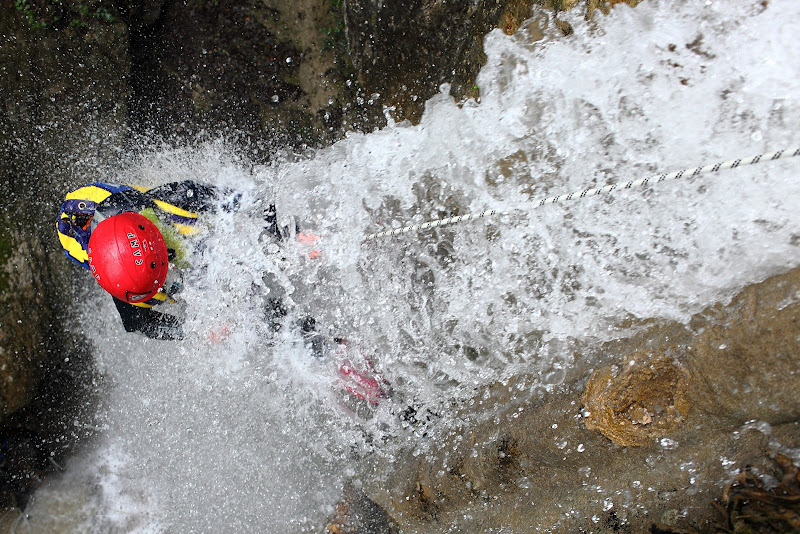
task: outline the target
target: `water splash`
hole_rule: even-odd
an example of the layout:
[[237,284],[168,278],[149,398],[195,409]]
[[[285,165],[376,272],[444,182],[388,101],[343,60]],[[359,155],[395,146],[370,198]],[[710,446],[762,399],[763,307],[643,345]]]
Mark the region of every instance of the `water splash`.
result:
[[[652,1],[588,21],[567,14],[575,32],[569,39],[555,36],[540,13],[512,38],[495,31],[486,38],[488,62],[478,78],[482,99],[456,104],[444,91],[429,101],[420,125],[396,124],[366,135],[355,134],[302,160],[282,160],[265,167],[248,165],[221,144],[154,152],[119,172],[123,180],[152,184],[191,178],[245,191],[241,212],[217,216],[186,292],[189,337],[181,343],[157,342],[123,334],[110,301],[94,290],[99,312],[82,325],[96,344],[98,365],[109,381],[105,436],[86,457],[73,461],[63,480],[39,492],[34,509],[43,519],[60,495],[76,484],[95,488],[80,506],[89,530],[118,528],[138,532],[233,530],[315,531],[330,513],[345,480],[363,475],[361,459],[372,453],[390,458],[400,446],[427,448],[432,440],[405,430],[396,415],[409,403],[432,407],[446,428],[450,406],[470,398],[477,387],[523,373],[541,376],[539,387],[559,383],[573,363],[570,348],[577,341],[590,344],[626,335],[625,320],[650,317],[685,320],[693,313],[800,261],[800,221],[795,208],[800,192],[794,160],[732,171],[723,176],[660,185],[658,189],[610,198],[597,198],[366,245],[360,241],[369,232],[466,212],[522,208],[535,198],[796,145],[800,113],[798,98],[800,63],[795,36],[800,25],[800,6],[777,0],[768,4]],[[277,276],[301,312],[313,313],[326,334],[347,336],[374,356],[398,394],[367,419],[352,416],[335,391],[331,366],[313,357],[290,328],[268,343],[262,328],[263,274]],[[299,245],[290,247],[287,264],[277,269],[260,242],[259,208],[274,198],[283,225],[295,221],[321,235],[322,258],[311,262]],[[220,344],[211,343],[206,334],[220,324],[230,325],[231,335]]]

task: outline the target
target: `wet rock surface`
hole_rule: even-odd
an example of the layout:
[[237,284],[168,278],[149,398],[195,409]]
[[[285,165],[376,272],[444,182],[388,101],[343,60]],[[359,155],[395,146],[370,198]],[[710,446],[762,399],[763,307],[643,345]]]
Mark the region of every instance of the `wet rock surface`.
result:
[[333,3],[323,1],[283,2],[255,2],[246,0],[222,2],[164,2],[156,16],[151,15],[145,19],[131,11],[132,100],[131,116],[134,127],[143,133],[152,133],[169,138],[192,138],[204,132],[214,135],[225,133],[250,145],[259,156],[268,158],[272,150],[324,145],[342,136],[345,130],[370,128],[381,108],[355,105],[357,87],[349,82],[347,60],[336,53],[341,21]]
[[486,59],[482,47],[483,36],[497,26],[509,34],[515,32],[520,23],[531,15],[531,2],[519,0],[504,2],[487,1],[473,2],[451,2],[414,0],[407,2],[375,2],[371,0],[352,0],[344,3],[344,10],[347,34],[346,44],[359,80],[368,95],[377,95],[376,100],[393,108],[397,118],[416,121],[421,117],[425,101],[438,92],[442,83],[452,84],[450,91],[457,98],[477,95],[477,88],[473,87],[477,72]]
[[[42,24],[53,24],[64,12],[54,9],[36,14],[3,2],[0,18],[0,160],[0,191],[4,200],[0,220],[0,461],[0,501],[3,507],[23,506],[44,475],[53,470],[92,432],[93,402],[97,385],[90,350],[80,332],[69,331],[66,326],[75,313],[83,312],[80,297],[72,292],[71,264],[66,263],[52,228],[62,192],[81,170],[95,166],[114,153],[114,143],[124,132],[125,84],[120,82],[127,72],[128,64],[120,54],[126,41],[125,28],[109,23],[81,26],[68,24],[57,32],[44,32]],[[78,13],[73,21],[84,22]]]
[[[755,472],[773,481],[793,472],[782,457],[800,447],[800,424],[797,395],[800,379],[797,371],[800,267],[744,289],[731,303],[712,306],[694,316],[689,326],[677,323],[645,324],[638,335],[579,353],[564,386],[553,392],[527,389],[535,377],[520,377],[477,393],[479,409],[497,414],[492,419],[432,437],[424,453],[412,452],[394,463],[403,467],[388,470],[379,487],[365,483],[365,494],[384,508],[405,532],[441,532],[453,528],[477,531],[506,528],[514,532],[543,531],[566,532],[647,532],[653,526],[691,532],[714,532],[724,519],[714,501],[723,502],[723,489],[740,472]],[[587,369],[580,361],[604,361],[609,365],[598,370]],[[780,514],[780,499],[774,499],[774,513]],[[469,420],[469,409],[454,418]]]
[[327,527],[327,531],[333,534],[394,534],[400,531],[398,527],[391,518],[382,508],[372,501],[362,492],[351,484],[345,486],[342,499],[337,503],[335,515]]
[[131,115],[135,128],[169,138],[223,131],[229,136],[237,136],[261,158],[270,158],[270,152],[288,147],[298,150],[326,145],[342,137],[346,131],[368,131],[386,124],[384,107],[390,108],[394,120],[419,120],[426,100],[438,92],[442,83],[453,83],[452,93],[459,97],[477,95],[474,80],[485,59],[481,46],[485,33],[498,26],[511,34],[531,12],[532,0],[465,2],[375,2],[371,0],[303,0],[299,2],[232,0],[224,2],[151,2],[149,10],[120,5],[121,17],[129,22],[131,33],[132,85]]

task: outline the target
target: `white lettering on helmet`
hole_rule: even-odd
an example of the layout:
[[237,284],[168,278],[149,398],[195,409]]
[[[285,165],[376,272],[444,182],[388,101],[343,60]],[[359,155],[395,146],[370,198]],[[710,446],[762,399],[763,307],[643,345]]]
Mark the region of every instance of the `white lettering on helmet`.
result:
[[127,238],[133,240],[131,239],[135,239],[136,235],[134,233],[130,232],[128,233],[127,234]]
[[131,240],[130,243],[130,247],[132,248],[136,248],[140,247],[139,242],[138,240]]
[[136,249],[138,250],[134,250],[133,253],[134,256],[142,256],[142,252],[141,249]]
[[143,264],[143,259],[136,259],[135,262],[136,265],[139,266]]

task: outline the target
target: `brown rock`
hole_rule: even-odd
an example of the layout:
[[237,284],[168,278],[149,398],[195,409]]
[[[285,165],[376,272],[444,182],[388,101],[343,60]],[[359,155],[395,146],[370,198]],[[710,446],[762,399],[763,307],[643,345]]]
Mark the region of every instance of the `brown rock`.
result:
[[674,430],[685,418],[689,410],[689,404],[686,398],[687,372],[674,358],[667,355],[653,356],[646,353],[634,353],[621,372],[616,373],[609,367],[595,372],[588,381],[582,399],[585,410],[584,421],[587,428],[598,430],[617,444],[624,446],[640,446],[648,444]]
[[[638,333],[630,338],[578,350],[563,387],[551,392],[529,389],[538,377],[518,376],[507,383],[490,385],[476,393],[475,404],[467,410],[474,417],[475,406],[492,415],[483,421],[430,436],[434,441],[426,455],[397,456],[378,485],[365,486],[364,492],[392,516],[404,532],[483,531],[491,530],[573,532],[647,532],[651,527],[706,531],[720,518],[714,501],[736,473],[748,469],[782,479],[773,459],[779,452],[800,447],[799,375],[797,368],[800,302],[800,267],[748,287],[727,303],[708,307],[687,324],[653,321],[627,325]],[[602,361],[600,371],[586,368]],[[450,420],[460,420],[457,410]]]
[[764,421],[770,424],[779,424],[800,419],[800,376],[798,372],[798,357],[800,350],[800,270],[794,269],[787,273],[748,287],[727,306],[712,306],[693,318],[690,328],[697,333],[686,357],[691,377],[689,399],[693,407],[706,416],[724,419],[730,424],[740,424],[753,419]]

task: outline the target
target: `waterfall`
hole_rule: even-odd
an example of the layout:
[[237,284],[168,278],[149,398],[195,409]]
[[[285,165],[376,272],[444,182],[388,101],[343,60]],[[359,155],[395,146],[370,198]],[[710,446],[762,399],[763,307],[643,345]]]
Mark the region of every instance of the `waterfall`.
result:
[[[522,374],[540,377],[519,394],[562,383],[567,369],[578,365],[571,349],[630,335],[627,320],[654,318],[682,321],[711,303],[727,300],[742,288],[800,264],[800,186],[795,159],[665,183],[649,189],[532,209],[534,199],[797,145],[800,122],[800,56],[797,45],[800,5],[790,0],[768,2],[651,0],[633,9],[621,5],[586,22],[579,13],[562,14],[575,31],[563,38],[548,15],[539,11],[512,37],[495,30],[484,39],[488,60],[478,78],[481,99],[454,103],[446,87],[428,102],[420,124],[396,123],[367,134],[354,133],[326,149],[258,166],[243,160],[223,141],[148,152],[119,169],[119,181],[151,185],[190,178],[243,192],[240,211],[214,214],[186,282],[187,338],[179,342],[155,341],[124,333],[110,298],[85,277],[92,311],[79,326],[93,342],[105,389],[98,438],[35,494],[28,521],[31,527],[109,532],[316,532],[331,514],[346,482],[369,476],[369,457],[392,458],[400,449],[432,450],[437,432],[456,423],[450,415],[455,406],[468,406],[478,387]],[[393,384],[394,396],[373,409],[360,410],[338,389],[335,364],[312,355],[294,328],[268,333],[263,326],[264,274],[278,278],[296,306],[293,314],[311,313],[326,336],[345,336]],[[300,242],[286,245],[286,262],[276,263],[259,239],[263,226],[259,210],[274,200],[280,221],[320,235],[321,258],[311,259]],[[367,233],[490,208],[508,215],[364,244]],[[423,433],[407,426],[399,415],[409,405],[438,414]],[[207,334],[224,324],[231,334],[216,343]]]

